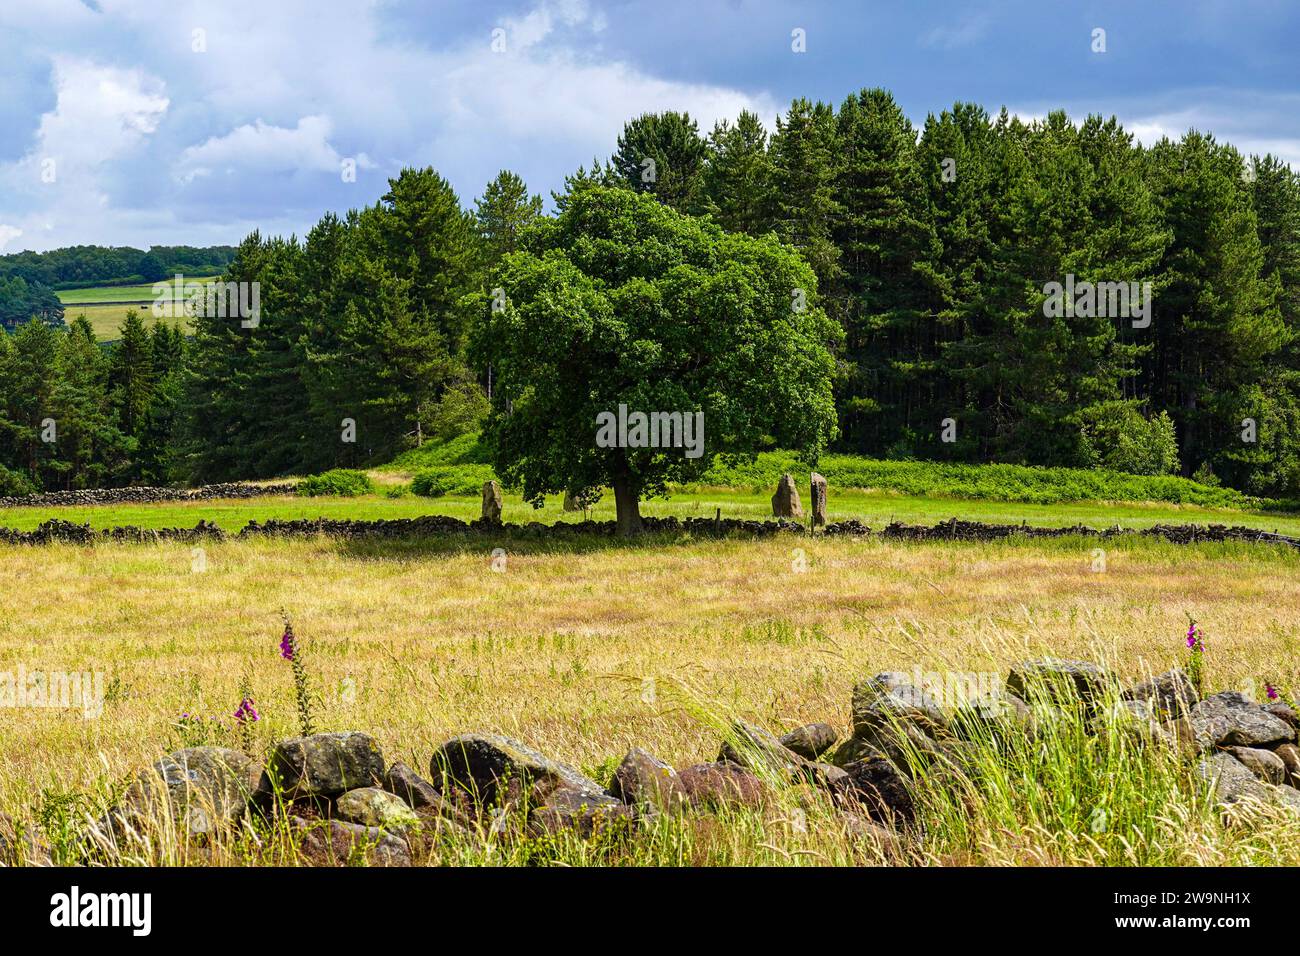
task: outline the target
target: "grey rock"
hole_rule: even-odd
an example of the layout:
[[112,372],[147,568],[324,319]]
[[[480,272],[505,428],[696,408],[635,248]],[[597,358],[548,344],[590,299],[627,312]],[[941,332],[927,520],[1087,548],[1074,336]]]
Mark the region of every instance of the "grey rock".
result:
[[415,812],[400,796],[375,787],[367,787],[349,791],[336,799],[334,806],[336,816],[347,822],[390,830],[403,830],[419,825],[420,819]]
[[987,740],[1006,740],[1011,734],[1032,734],[1038,725],[1033,711],[1025,701],[1005,689],[966,702],[955,711],[950,722],[952,733],[959,739],[970,741]]
[[1217,746],[1265,747],[1294,740],[1294,731],[1286,722],[1265,711],[1257,704],[1236,691],[1227,691],[1205,698],[1193,708],[1189,718],[1197,749],[1205,751]]
[[1151,704],[1159,717],[1167,718],[1187,715],[1199,700],[1196,689],[1189,677],[1182,671],[1175,668],[1150,678],[1124,691],[1123,696],[1126,700],[1146,701]]
[[774,735],[765,729],[741,720],[734,720],[731,726],[728,737],[721,746],[718,762],[730,762],[762,774],[796,774],[802,772],[810,762],[784,746]]
[[898,672],[885,672],[858,683],[853,689],[851,707],[855,736],[863,736],[865,732],[906,722],[913,723],[927,734],[937,736],[947,732],[947,720],[942,708],[937,701],[923,690],[909,682],[909,675]]
[[279,743],[273,751],[267,765],[262,788],[266,790],[276,780],[290,800],[309,798],[333,798],[354,789],[381,784],[386,773],[382,750],[370,735],[358,732],[336,732],[288,739]]
[[1276,702],[1265,704],[1263,708],[1266,712],[1284,721],[1294,728],[1300,728],[1300,717],[1293,708],[1285,704]]
[[642,749],[634,748],[627,753],[614,772],[610,793],[616,798],[630,805],[650,805],[662,808],[670,808],[687,800],[686,792],[675,769]]
[[126,791],[121,802],[109,815],[113,829],[121,833],[126,827],[136,831],[165,827],[170,820],[190,834],[210,834],[236,823],[245,813],[257,787],[258,774],[255,764],[244,754],[227,748],[205,746],[180,750],[166,756],[138,775]]
[[1257,801],[1265,804],[1280,805],[1300,812],[1300,791],[1287,787],[1273,786],[1258,779],[1251,770],[1229,753],[1218,751],[1201,760],[1197,767],[1198,774],[1209,784],[1216,800],[1221,806],[1230,807],[1244,801]]
[[496,480],[489,480],[484,485],[482,491],[482,497],[481,516],[484,521],[493,524],[502,523],[503,498],[500,486]]
[[529,816],[529,826],[534,832],[555,834],[564,831],[571,831],[584,839],[615,830],[630,830],[636,819],[635,808],[606,794],[561,787],[548,794],[541,805],[533,808]]
[[1043,701],[1062,703],[1078,700],[1090,703],[1104,695],[1108,688],[1117,685],[1116,679],[1107,671],[1094,663],[1078,660],[1044,658],[1020,662],[1012,668],[1006,682],[1008,691],[1033,705]]
[[814,471],[810,478],[811,492],[812,525],[813,528],[827,526],[828,487],[827,480]]
[[1273,784],[1285,783],[1286,767],[1281,757],[1269,750],[1245,747],[1228,747],[1227,752],[1231,754],[1257,777],[1265,782]]
[[871,819],[892,826],[908,825],[915,819],[915,805],[909,781],[891,761],[881,755],[852,762],[843,768],[848,776],[842,785],[841,793],[856,801]]
[[426,806],[439,806],[442,802],[442,796],[431,783],[421,777],[409,766],[399,761],[394,763],[389,769],[383,780],[383,787],[386,791],[399,797],[410,807],[417,810]]
[[773,517],[784,518],[800,518],[803,514],[801,500],[792,476],[787,473],[780,478],[776,491],[771,499]]
[[431,759],[430,772],[434,780],[442,783],[440,789],[445,795],[450,787],[456,787],[472,795],[483,804],[503,803],[513,799],[526,797],[534,803],[541,803],[551,791],[562,787],[596,796],[605,793],[599,785],[572,768],[551,759],[523,743],[500,735],[473,733],[456,737],[443,744]]
[[816,760],[833,747],[838,739],[838,734],[830,725],[823,723],[813,723],[795,729],[781,736],[778,742],[792,752],[808,760]]

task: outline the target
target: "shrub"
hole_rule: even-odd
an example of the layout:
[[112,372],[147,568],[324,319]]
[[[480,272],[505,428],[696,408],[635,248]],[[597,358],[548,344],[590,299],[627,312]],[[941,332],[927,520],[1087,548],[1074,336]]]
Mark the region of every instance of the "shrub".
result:
[[423,469],[415,474],[411,483],[411,490],[414,494],[427,497],[440,497],[446,495],[474,496],[480,494],[483,484],[494,477],[492,469],[485,465],[455,465],[451,466],[437,466]]
[[35,493],[39,490],[33,482],[25,475],[20,472],[11,470],[0,464],[0,496],[13,497],[21,496]]
[[444,393],[440,401],[434,407],[428,419],[428,432],[437,441],[445,443],[466,434],[478,432],[486,418],[490,409],[486,396],[476,382],[470,381],[452,385]]
[[298,494],[305,497],[332,496],[353,497],[375,493],[374,485],[368,474],[361,471],[346,469],[334,469],[318,475],[305,478],[298,486]]
[[1174,424],[1166,412],[1150,418],[1145,417],[1133,402],[1113,401],[1090,406],[1079,414],[1083,463],[1087,467],[1099,467],[1117,472],[1139,475],[1169,475],[1178,468],[1179,460]]

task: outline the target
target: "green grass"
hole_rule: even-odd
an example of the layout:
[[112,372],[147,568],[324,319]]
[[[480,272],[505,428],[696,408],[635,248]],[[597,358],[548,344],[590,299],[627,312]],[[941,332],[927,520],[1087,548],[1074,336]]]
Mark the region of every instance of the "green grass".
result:
[[[1157,503],[1072,503],[1051,505],[904,496],[889,493],[838,490],[832,485],[829,512],[832,521],[855,517],[878,529],[888,522],[933,523],[955,517],[997,523],[1021,523],[1055,527],[1072,526],[1141,528],[1166,523],[1230,524],[1300,536],[1300,517]],[[370,495],[353,498],[276,496],[259,499],[81,507],[25,507],[0,509],[0,526],[28,531],[52,517],[102,528],[126,525],[148,528],[191,527],[201,518],[214,521],[227,531],[237,531],[250,520],[320,518],[364,520],[406,518],[439,513],[470,521],[479,516],[481,503],[478,493],[468,496],[423,497]],[[767,519],[771,514],[769,494],[713,489],[642,502],[644,515],[690,517],[713,516],[718,508],[724,517]],[[581,513],[563,513],[561,496],[549,497],[544,508],[536,511],[516,495],[506,494],[504,516],[506,522],[580,521]],[[614,519],[613,496],[606,494],[592,510],[597,521]]]
[[[62,290],[56,293],[63,304],[100,304],[107,303],[152,302],[156,297],[153,290],[155,283],[143,283],[134,285],[106,286]],[[186,277],[186,281],[191,281],[205,284],[215,281],[217,277]],[[164,282],[171,288],[175,277],[168,277]]]

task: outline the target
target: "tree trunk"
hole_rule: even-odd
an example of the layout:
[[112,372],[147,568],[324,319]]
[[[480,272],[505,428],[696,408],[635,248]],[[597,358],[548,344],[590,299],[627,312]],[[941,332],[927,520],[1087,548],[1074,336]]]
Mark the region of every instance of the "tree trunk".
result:
[[613,487],[615,495],[617,522],[617,529],[620,536],[629,537],[640,533],[642,529],[642,522],[639,510],[639,492],[632,475],[625,468],[613,477]]

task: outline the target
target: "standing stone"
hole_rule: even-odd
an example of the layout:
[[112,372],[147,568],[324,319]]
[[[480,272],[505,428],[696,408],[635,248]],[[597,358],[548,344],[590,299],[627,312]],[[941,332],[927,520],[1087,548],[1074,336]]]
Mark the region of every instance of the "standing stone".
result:
[[566,490],[563,500],[563,512],[577,512],[583,510],[582,506],[578,503],[571,492]]
[[500,524],[503,506],[503,499],[500,487],[496,480],[489,480],[484,484],[482,494],[482,520],[492,524]]
[[774,517],[783,518],[800,518],[803,514],[801,500],[793,479],[791,475],[786,472],[779,481],[776,491],[771,500]]
[[826,479],[814,471],[811,475],[811,497],[812,527],[826,526],[827,522],[828,485]]

